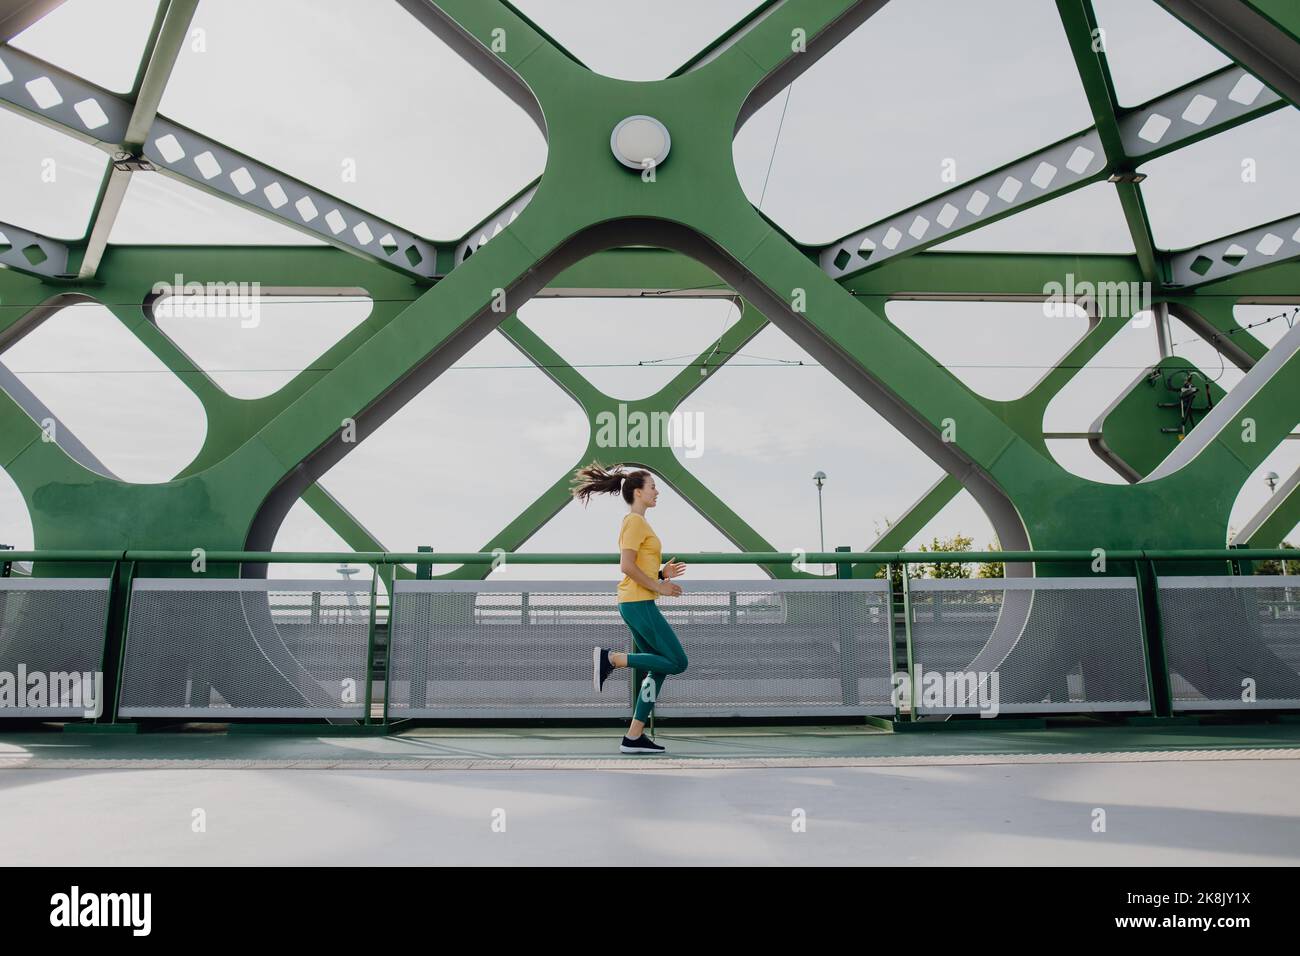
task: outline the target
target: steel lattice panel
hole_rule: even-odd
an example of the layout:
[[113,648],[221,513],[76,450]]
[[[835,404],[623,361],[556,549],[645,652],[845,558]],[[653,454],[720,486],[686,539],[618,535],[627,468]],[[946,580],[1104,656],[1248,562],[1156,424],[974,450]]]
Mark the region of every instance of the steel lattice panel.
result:
[[950,682],[955,691],[939,704],[928,704],[918,695],[916,714],[980,713],[980,697],[970,698],[971,680],[988,698],[994,686],[990,674],[997,673],[997,711],[1001,713],[1052,713],[1150,710],[1150,698],[1139,601],[1135,578],[1101,578],[1042,578],[913,580],[909,583],[913,663],[920,670],[919,691],[925,692],[925,672],[961,675]]
[[[88,709],[83,706],[16,706],[18,684],[30,687],[25,678],[36,673],[47,675],[45,704],[73,692],[64,676],[101,674],[109,598],[109,582],[105,579],[56,578],[0,578],[0,674],[9,675],[15,695],[11,704],[5,695],[0,695],[0,717],[84,717]],[[70,700],[86,700],[78,689]]]
[[311,581],[141,579],[133,586],[119,708],[121,716],[217,717],[364,717],[370,606],[369,582]]
[[[1199,576],[1159,578],[1159,594],[1162,630],[1171,685],[1172,705],[1174,710],[1300,709],[1300,576],[1260,576],[1225,577]],[[1253,682],[1254,701],[1244,699],[1248,680]]]
[[[616,670],[600,695],[591,686],[591,651],[596,645],[631,651],[631,633],[620,617],[612,588],[587,582],[493,582],[399,581],[395,591],[389,716],[628,716],[631,708],[630,670]],[[718,581],[684,585],[681,597],[659,601],[659,607],[679,637],[689,662],[687,671],[666,678],[655,712],[661,716],[756,716],[890,714],[890,634],[884,581]]]

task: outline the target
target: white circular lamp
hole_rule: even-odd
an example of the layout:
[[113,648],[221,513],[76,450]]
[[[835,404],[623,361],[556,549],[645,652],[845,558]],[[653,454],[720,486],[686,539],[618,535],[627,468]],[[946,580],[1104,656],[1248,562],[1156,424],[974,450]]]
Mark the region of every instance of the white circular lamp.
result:
[[634,115],[621,120],[613,129],[610,142],[612,151],[620,163],[632,169],[640,170],[660,165],[666,158],[671,147],[671,138],[666,126],[655,118],[645,115]]

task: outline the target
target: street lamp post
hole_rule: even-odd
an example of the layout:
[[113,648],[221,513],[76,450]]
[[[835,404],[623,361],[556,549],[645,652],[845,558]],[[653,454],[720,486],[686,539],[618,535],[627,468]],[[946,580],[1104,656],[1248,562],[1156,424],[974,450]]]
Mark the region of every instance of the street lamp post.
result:
[[[345,592],[345,600],[347,607],[348,616],[351,617],[360,612],[360,608],[354,593],[350,589]],[[357,574],[360,569],[352,567],[345,563],[338,567],[337,572],[346,582],[350,582],[353,576]]]
[[[813,479],[815,481],[818,493],[819,533],[820,550],[825,553],[822,493],[823,485],[827,478],[827,476],[824,472],[819,470],[814,474]],[[823,563],[823,575],[826,571],[826,567]]]

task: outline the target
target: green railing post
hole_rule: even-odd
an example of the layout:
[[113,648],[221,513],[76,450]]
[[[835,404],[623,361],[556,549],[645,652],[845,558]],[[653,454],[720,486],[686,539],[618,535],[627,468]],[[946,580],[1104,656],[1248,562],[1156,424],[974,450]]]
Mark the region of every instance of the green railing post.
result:
[[[885,563],[883,567],[887,589],[886,607],[888,640],[887,654],[888,664],[887,672],[889,676],[891,692],[891,701],[893,700],[895,676],[899,673],[900,663],[898,649],[898,630],[893,577],[893,563]],[[895,719],[899,716],[895,707]],[[907,666],[904,659],[902,666]]]
[[909,703],[909,722],[917,720],[917,697],[914,673],[914,652],[912,634],[912,611],[910,595],[910,579],[907,562],[903,561],[900,565],[903,602],[904,627],[907,661],[907,699]]
[[[432,580],[432,563],[425,563],[421,562],[416,564],[415,573],[416,580]],[[432,546],[421,545],[416,549],[421,553],[432,553],[434,549]]]
[[1135,579],[1138,603],[1140,632],[1143,643],[1143,658],[1150,704],[1150,712],[1152,716],[1158,716],[1156,685],[1153,676],[1154,669],[1152,665],[1151,649],[1152,645],[1147,617],[1149,600],[1145,593],[1146,589],[1140,562],[1135,560],[1133,564],[1133,575]]
[[1143,609],[1144,637],[1146,641],[1152,694],[1153,714],[1159,717],[1172,716],[1172,686],[1164,644],[1158,585],[1158,575],[1153,561],[1149,558],[1142,561],[1134,561],[1139,570],[1139,592]]
[[[0,577],[7,578],[11,576],[12,566],[12,562],[6,559],[0,566]],[[0,544],[0,551],[9,551],[13,550],[13,546],[6,544]]]
[[[857,676],[856,645],[857,630],[853,623],[853,605],[848,594],[842,591],[836,591],[832,602],[835,614],[840,655],[842,702],[847,706],[859,706],[860,700]],[[834,563],[836,579],[843,580],[851,578],[852,568],[848,561],[838,560]],[[835,549],[837,553],[851,552],[850,546],[839,546]]]
[[397,563],[386,565],[389,571],[388,582],[389,610],[384,665],[383,723],[386,728],[390,722],[389,707],[391,696],[391,681],[396,615],[396,602],[395,587],[397,579]]
[[108,617],[103,658],[106,705],[104,712],[95,722],[117,723],[122,676],[124,665],[131,595],[135,574],[135,561],[122,560],[114,563],[110,578],[110,592]]
[[374,658],[376,638],[378,580],[382,564],[372,564],[372,580],[370,588],[370,604],[369,609],[367,650],[364,680],[364,716],[363,723],[368,725],[374,723],[371,713]]

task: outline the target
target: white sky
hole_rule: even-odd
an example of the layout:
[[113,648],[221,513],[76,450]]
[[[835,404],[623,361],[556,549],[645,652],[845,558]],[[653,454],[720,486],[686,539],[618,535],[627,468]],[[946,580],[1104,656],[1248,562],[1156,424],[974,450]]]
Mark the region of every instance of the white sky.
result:
[[[443,240],[461,235],[541,172],[547,147],[532,121],[393,2],[342,0],[203,0],[161,106],[163,114],[422,235]],[[754,116],[735,139],[737,175],[752,201],[803,242],[828,241],[942,191],[945,159],[966,179],[1091,125],[1091,117],[1052,3],[1042,0],[895,0]],[[475,550],[577,461],[586,428],[573,401],[495,332],[331,472],[323,483],[391,549]],[[826,545],[866,546],[939,478],[942,472],[774,328],[768,328],[682,408],[703,422],[703,455],[681,461],[779,549],[819,547],[814,470],[824,470]],[[199,403],[101,307],[66,309],[4,355],[4,362],[113,471],[130,480],[165,481],[201,446],[205,425]],[[1158,242],[1177,248],[1300,210],[1300,118],[1289,108],[1147,165],[1143,189]],[[631,399],[654,391],[737,317],[728,303],[716,300],[537,301],[520,312],[524,321],[610,395]],[[521,9],[598,72],[634,81],[664,77],[754,5],[752,0],[659,0],[651,18],[639,0],[518,0]],[[996,399],[1022,394],[1078,338],[1082,320],[1045,320],[1034,305],[896,302],[887,315],[974,389]],[[333,301],[265,307],[258,328],[179,318],[163,326],[233,396],[268,395],[366,316],[368,304]],[[0,112],[0,220],[72,240],[84,233],[105,163],[104,154],[9,112]],[[145,0],[69,0],[13,44],[118,92],[130,89],[156,3]],[[136,175],[112,235],[113,243],[314,244],[319,241],[159,175]],[[1150,0],[1095,0],[1121,102],[1138,104],[1228,62]],[[957,251],[1133,252],[1114,189],[1100,183],[944,244]],[[1081,431],[1158,354],[1151,328],[1124,331],[1052,402],[1043,425],[1050,431]],[[526,546],[538,550],[610,550],[621,502],[568,507]],[[666,488],[653,520],[667,545],[681,551],[731,549],[719,533]],[[965,532],[983,547],[993,531],[969,495],[963,494],[911,542]],[[1289,441],[1248,482],[1232,518],[1239,527],[1268,496],[1263,473],[1300,467],[1300,441]],[[281,531],[280,549],[344,548],[311,512],[299,506]],[[30,520],[12,482],[0,471],[0,542],[30,545]],[[1065,466],[1097,481],[1119,480],[1079,441],[1052,441],[1050,450]],[[1196,341],[1179,350],[1215,375],[1219,357]],[[1249,323],[1286,311],[1280,306],[1249,306],[1239,316]],[[1276,321],[1258,332],[1271,345],[1284,328]],[[1219,384],[1230,386],[1241,376],[1229,364]],[[1241,180],[1245,159],[1254,161],[1255,181]]]

